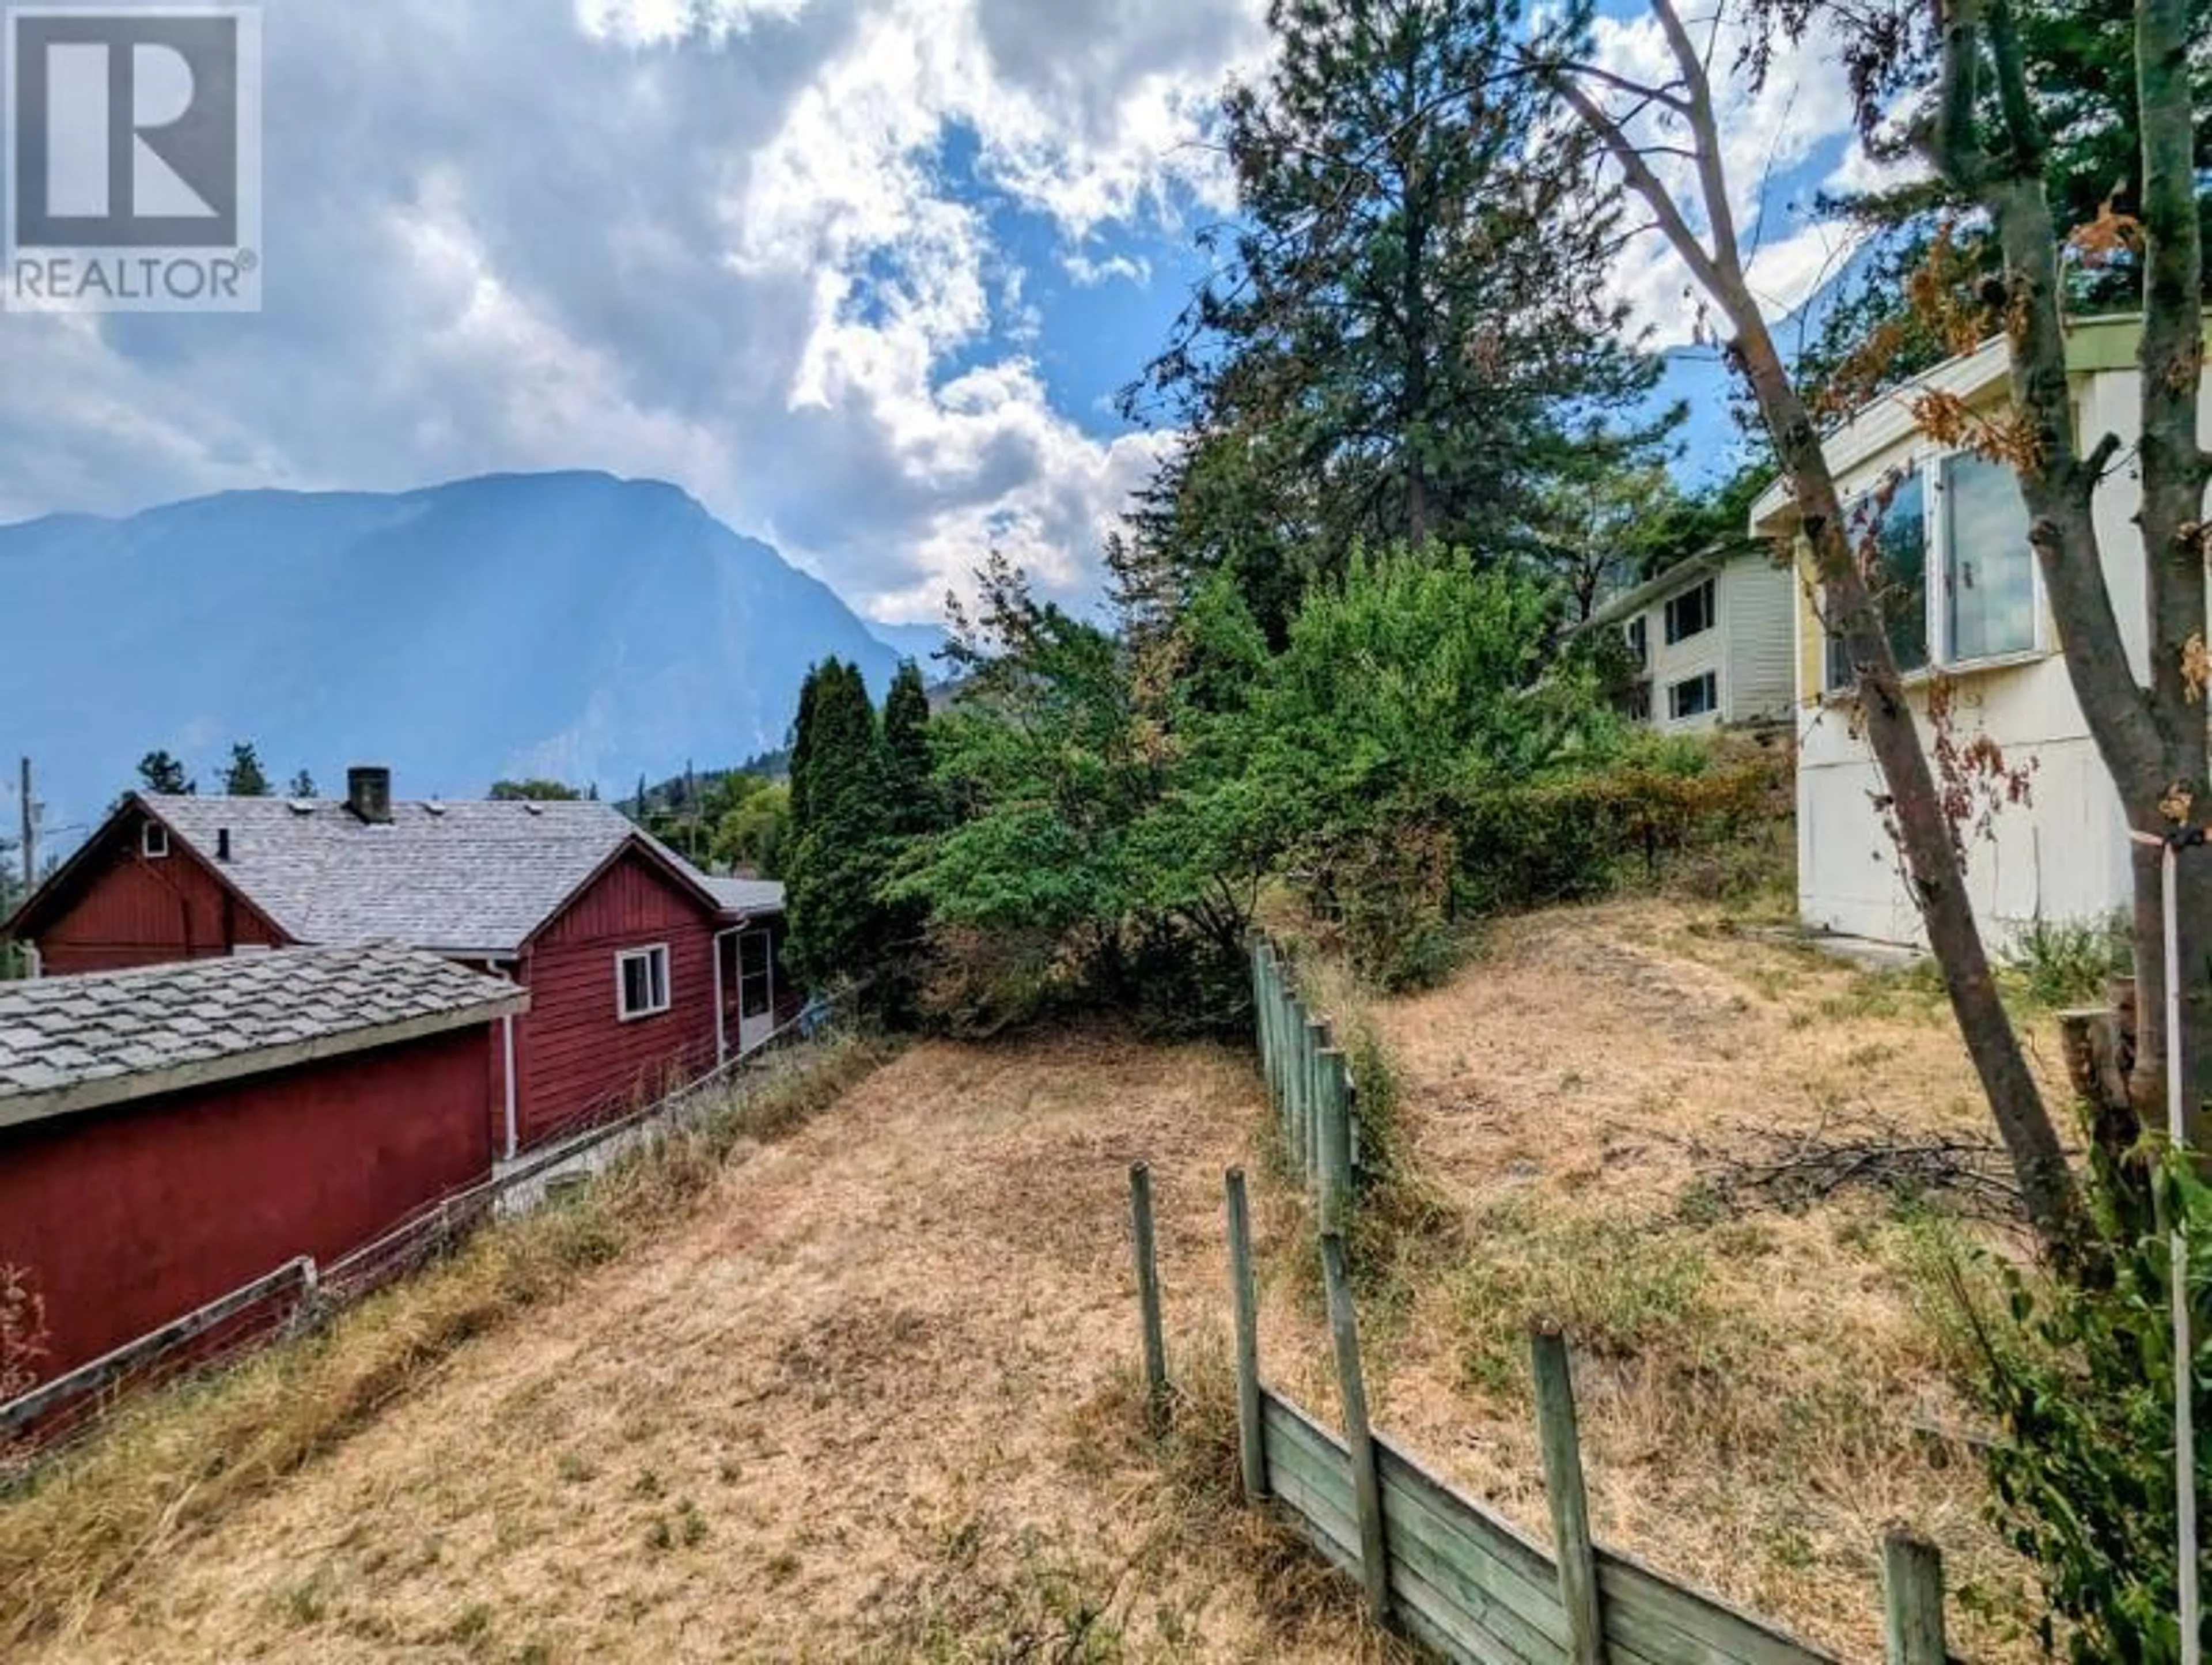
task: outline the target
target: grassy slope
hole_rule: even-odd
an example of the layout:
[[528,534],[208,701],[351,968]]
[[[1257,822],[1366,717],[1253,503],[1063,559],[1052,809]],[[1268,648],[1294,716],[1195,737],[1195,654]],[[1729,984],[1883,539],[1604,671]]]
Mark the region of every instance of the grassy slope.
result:
[[[1103,1036],[989,1050],[920,1046],[853,1089],[833,1112],[729,1169],[669,1228],[494,1337],[453,1353],[357,1432],[287,1479],[168,1537],[158,1558],[47,1644],[49,1659],[237,1659],[264,1651],[318,1657],[921,1657],[1348,1658],[1373,1650],[1341,1601],[1286,1599],[1229,1553],[1247,1535],[1212,1502],[1167,1486],[1134,1426],[1127,1384],[1137,1328],[1126,1223],[1126,1167],[1140,1156],[1154,1164],[1172,1335],[1180,1347],[1210,1324],[1219,1297],[1218,1184],[1259,1117],[1249,1067],[1216,1049],[1152,1050]],[[83,1510],[59,1508],[46,1522],[49,1546],[63,1541]],[[1223,1528],[1194,1550],[1194,1517]]]
[[[1879,1194],[1850,1193],[1797,1212],[1721,1207],[1708,1184],[1719,1152],[1878,1116],[1912,1129],[1986,1138],[1987,1118],[1941,996],[1924,976],[1859,972],[1803,948],[1739,934],[1711,909],[1641,900],[1541,914],[1496,929],[1491,951],[1442,990],[1374,1008],[1403,1075],[1399,1121],[1425,1194],[1368,1315],[1376,1419],[1466,1486],[1542,1534],[1547,1516],[1525,1366],[1528,1321],[1555,1315],[1573,1335],[1595,1522],[1601,1536],[1856,1659],[1881,1658],[1878,1541],[1885,1523],[1903,1518],[1944,1547],[1953,1589],[1954,1643],[1978,1659],[2032,1656],[2014,1631],[2027,1605],[2026,1573],[1980,1519],[1981,1472],[1969,1454],[1929,1431],[1960,1431],[1972,1421],[1949,1391],[1941,1310],[1929,1294],[1933,1257],[1960,1235]],[[1277,1301],[1273,1367],[1313,1402],[1328,1404],[1328,1343],[1298,1298]],[[2046,1076],[2059,1065],[2049,1024],[2036,1036]]]
[[[1222,1437],[1220,1170],[1248,1158],[1262,1115],[1249,1066],[1231,1054],[1083,1035],[994,1048],[917,1047],[785,1139],[531,1223],[360,1315],[332,1339],[149,1418],[0,1520],[0,1642],[27,1613],[63,1616],[46,1658],[742,1657],[1372,1657],[1342,1591],[1223,1500],[1234,1447]],[[1548,1310],[1576,1328],[1594,1500],[1601,1534],[1858,1658],[1878,1658],[1875,1540],[1899,1516],[1945,1544],[1954,1582],[2011,1607],[2021,1575],[1980,1526],[1972,1463],[1936,1467],[1915,1425],[1958,1425],[1912,1274],[1928,1234],[1876,1198],[1735,1216],[1708,1206],[1700,1151],[1868,1106],[1918,1125],[1979,1132],[1970,1074],[1939,1007],[1923,990],[1732,934],[1678,907],[1644,902],[1524,920],[1449,988],[1380,1009],[1408,1083],[1401,1115],[1425,1200],[1365,1315],[1379,1423],[1538,1532],[1546,1516],[1521,1360],[1527,1317]],[[1124,1170],[1139,1156],[1154,1164],[1175,1367],[1204,1403],[1164,1468],[1136,1433]],[[1279,1182],[1261,1188],[1267,1373],[1333,1421],[1334,1399],[1298,1200]],[[2011,1650],[1986,1625],[1958,1638],[1980,1658]]]

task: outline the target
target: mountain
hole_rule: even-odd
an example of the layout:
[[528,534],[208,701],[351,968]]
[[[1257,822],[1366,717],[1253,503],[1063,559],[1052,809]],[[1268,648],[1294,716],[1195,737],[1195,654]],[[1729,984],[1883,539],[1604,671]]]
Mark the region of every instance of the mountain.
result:
[[864,622],[871,635],[901,657],[915,659],[927,683],[935,683],[945,675],[949,667],[934,657],[951,638],[945,625],[934,623],[889,623],[870,619]]
[[132,784],[137,758],[157,746],[180,757],[211,791],[233,740],[252,739],[274,783],[305,766],[325,793],[341,790],[349,763],[388,763],[403,796],[481,796],[496,777],[551,776],[623,796],[642,772],[658,780],[692,758],[745,757],[783,745],[805,670],[828,654],[856,661],[879,696],[899,659],[824,584],[794,570],[769,545],[736,534],[675,486],[591,473],[489,476],[397,495],[245,491],[178,503],[118,520],[64,514],[0,529],[0,758],[33,757],[55,848]]

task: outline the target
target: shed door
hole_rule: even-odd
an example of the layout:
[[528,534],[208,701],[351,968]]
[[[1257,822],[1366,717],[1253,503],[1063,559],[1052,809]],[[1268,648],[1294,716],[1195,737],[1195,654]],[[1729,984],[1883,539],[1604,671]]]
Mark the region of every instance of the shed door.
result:
[[773,939],[770,932],[763,927],[742,931],[738,938],[738,1051],[746,1054],[765,1042],[775,1029],[775,1003]]

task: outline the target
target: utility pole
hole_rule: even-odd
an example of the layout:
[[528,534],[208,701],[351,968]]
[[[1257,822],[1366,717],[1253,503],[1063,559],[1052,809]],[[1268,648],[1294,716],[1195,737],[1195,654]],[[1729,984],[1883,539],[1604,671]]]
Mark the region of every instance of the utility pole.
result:
[[27,895],[36,886],[36,816],[33,789],[33,766],[30,758],[24,757],[20,763],[21,812],[21,848],[23,887]]

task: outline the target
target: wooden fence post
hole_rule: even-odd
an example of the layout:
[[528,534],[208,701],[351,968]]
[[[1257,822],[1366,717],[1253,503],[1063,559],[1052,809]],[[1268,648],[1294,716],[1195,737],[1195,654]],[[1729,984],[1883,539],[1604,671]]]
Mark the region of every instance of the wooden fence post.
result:
[[1139,1161],[1130,1168],[1133,1223],[1141,1313],[1148,1413],[1156,1431],[1165,1425],[1169,1389],[1164,1350],[1160,1291],[1155,1258],[1155,1236],[1149,1166]]
[[1354,1307],[1341,1237],[1333,1230],[1323,1233],[1321,1242],[1329,1320],[1339,1373],[1360,1542],[1360,1568],[1370,1614],[1378,1625],[1388,1622],[1389,1610],[1389,1566],[1377,1468],[1364,1391]]
[[1330,1042],[1330,1026],[1327,1019],[1316,1017],[1309,1020],[1306,1052],[1309,1087],[1307,1114],[1304,1128],[1304,1178],[1310,1190],[1318,1191],[1321,1173],[1322,1127],[1323,1120],[1326,1089],[1323,1057]]
[[1244,1494],[1248,1502],[1255,1502],[1268,1496],[1259,1379],[1256,1296],[1245,1176],[1241,1169],[1231,1169],[1225,1176],[1225,1185],[1235,1328],[1240,1450]]
[[1571,1656],[1577,1665],[1602,1665],[1607,1656],[1568,1351],[1565,1339],[1556,1326],[1540,1322],[1532,1334],[1532,1353],[1540,1444],[1554,1536],[1560,1594],[1568,1623]]
[[1902,1525],[1893,1525],[1885,1534],[1883,1547],[1887,1665],[1945,1665],[1948,1657],[1945,1629],[1943,1577],[1940,1553],[1935,1547],[1912,1536]]
[[1322,1054],[1322,1091],[1320,1139],[1321,1205],[1324,1221],[1334,1228],[1346,1220],[1352,1197],[1348,1127],[1349,1121],[1348,1073],[1342,1053],[1333,1048]]
[[1286,1018],[1285,1133],[1286,1166],[1294,1171],[1301,1167],[1303,1158],[1298,1134],[1304,1121],[1308,1085],[1304,1060],[1308,1018],[1302,999],[1294,993],[1287,1005]]

